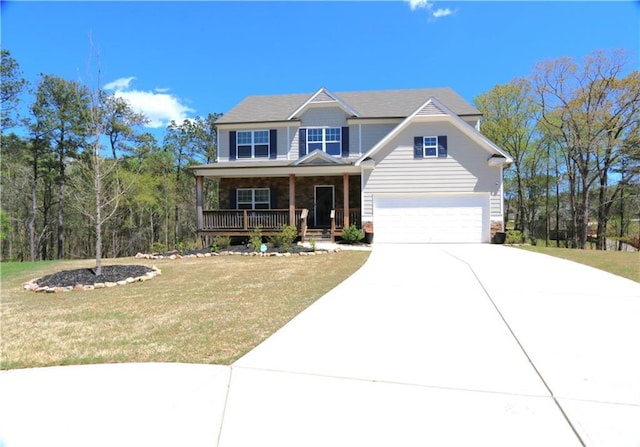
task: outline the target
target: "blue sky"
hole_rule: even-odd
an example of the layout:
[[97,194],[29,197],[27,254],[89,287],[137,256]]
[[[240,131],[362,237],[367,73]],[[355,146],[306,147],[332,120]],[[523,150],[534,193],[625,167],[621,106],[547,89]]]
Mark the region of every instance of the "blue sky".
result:
[[398,0],[394,1],[262,2],[29,2],[1,1],[2,46],[18,61],[26,79],[35,84],[39,73],[54,74],[71,80],[95,78],[95,70],[88,69],[91,52],[89,36],[101,61],[101,84],[124,96],[153,119],[150,124],[160,132],[170,119],[181,119],[215,112],[226,112],[247,95],[314,92],[322,86],[334,91],[436,87],[450,86],[469,101],[496,85],[529,74],[537,62],[567,56],[579,59],[597,49],[625,48],[630,54],[629,70],[638,69],[640,44],[640,1],[577,2],[524,2],[492,1],[435,2]]

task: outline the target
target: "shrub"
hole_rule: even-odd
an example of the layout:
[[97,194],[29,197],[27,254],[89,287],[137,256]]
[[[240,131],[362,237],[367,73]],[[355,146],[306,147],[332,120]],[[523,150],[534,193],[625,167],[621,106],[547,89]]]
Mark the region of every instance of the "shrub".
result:
[[260,248],[262,244],[262,236],[261,227],[259,226],[255,228],[249,233],[249,243],[252,247],[255,253],[256,252],[260,252]]
[[342,236],[342,240],[347,243],[351,244],[356,243],[364,239],[364,232],[356,227],[355,225],[352,225],[347,228],[343,230]]
[[506,243],[509,244],[520,244],[524,242],[524,237],[523,233],[519,230],[508,230],[507,232],[506,239]]
[[286,225],[281,228],[281,232],[269,237],[270,242],[274,248],[284,247],[285,251],[289,252],[294,241],[297,237],[298,233],[296,227],[291,225]]
[[219,250],[223,250],[228,248],[231,244],[231,238],[228,236],[221,235],[217,235],[214,239],[213,244],[211,248],[212,252],[218,252]]
[[159,253],[165,251],[165,247],[163,243],[159,242],[154,242],[152,245],[152,252],[155,253]]
[[317,251],[316,250],[316,244],[317,240],[314,238],[312,238],[309,240],[310,246],[313,252]]

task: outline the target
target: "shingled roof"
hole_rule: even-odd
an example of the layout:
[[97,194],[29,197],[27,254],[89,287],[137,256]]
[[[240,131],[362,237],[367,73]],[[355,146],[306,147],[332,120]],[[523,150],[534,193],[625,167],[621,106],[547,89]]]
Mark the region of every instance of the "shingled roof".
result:
[[[403,118],[408,116],[431,97],[435,98],[459,116],[470,115],[482,115],[479,111],[450,88],[440,88],[346,92],[333,92],[334,95],[357,112],[360,118]],[[259,96],[250,96],[246,98],[217,121],[218,124],[255,122],[286,121],[290,115],[312,97],[314,93],[294,94]]]

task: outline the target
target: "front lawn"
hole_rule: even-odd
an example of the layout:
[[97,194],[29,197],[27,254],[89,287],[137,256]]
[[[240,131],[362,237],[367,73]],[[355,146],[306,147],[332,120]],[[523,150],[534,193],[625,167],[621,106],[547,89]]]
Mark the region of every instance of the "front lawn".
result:
[[149,281],[105,289],[48,294],[23,291],[21,283],[58,271],[92,266],[92,261],[68,261],[37,263],[5,263],[0,266],[1,287],[0,367],[4,369],[74,364],[120,362],[173,362],[230,364],[249,351],[324,294],[355,272],[366,260],[370,253],[361,251],[343,251],[338,253],[310,256],[272,257],[226,256],[172,260],[117,259],[104,261],[104,265],[117,264],[157,265],[163,274]]
[[519,248],[549,255],[569,260],[594,267],[635,281],[640,283],[640,252],[620,252],[616,251],[582,250],[552,247],[532,246],[519,246]]

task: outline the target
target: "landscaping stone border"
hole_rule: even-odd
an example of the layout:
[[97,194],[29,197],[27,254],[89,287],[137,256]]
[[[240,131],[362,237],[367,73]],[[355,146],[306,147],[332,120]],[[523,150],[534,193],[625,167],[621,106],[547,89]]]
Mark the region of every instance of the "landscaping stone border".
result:
[[171,260],[189,258],[200,258],[220,256],[245,256],[268,257],[279,257],[302,256],[310,256],[321,255],[340,252],[342,250],[336,247],[335,249],[294,252],[268,252],[264,253],[241,251],[227,251],[200,253],[182,255],[177,253],[169,255],[151,254],[137,253],[134,258],[141,259],[149,259],[153,260],[164,259],[169,259]]
[[152,271],[148,272],[141,276],[137,277],[130,277],[120,281],[114,282],[109,282],[90,284],[77,284],[73,286],[59,287],[42,287],[37,284],[37,282],[40,278],[33,279],[23,284],[23,289],[36,292],[53,293],[69,292],[81,290],[85,291],[106,288],[110,288],[122,285],[126,285],[136,282],[145,282],[161,274],[161,270],[155,266],[152,266]]

